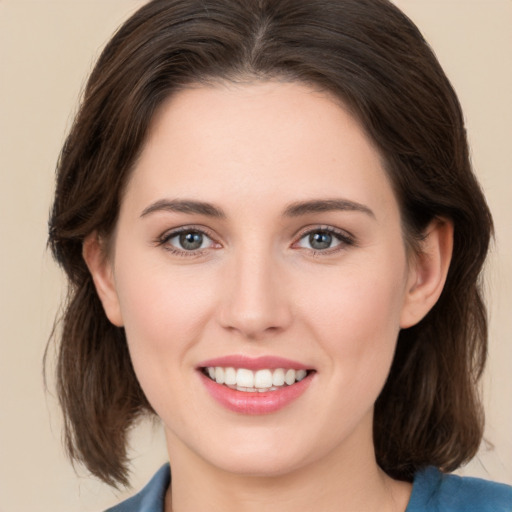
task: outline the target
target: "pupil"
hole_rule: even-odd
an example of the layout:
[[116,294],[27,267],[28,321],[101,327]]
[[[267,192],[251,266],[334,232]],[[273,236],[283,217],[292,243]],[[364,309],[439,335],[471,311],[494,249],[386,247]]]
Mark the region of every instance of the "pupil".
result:
[[179,238],[181,246],[187,250],[195,250],[200,248],[202,244],[203,240],[203,235],[200,233],[188,232],[190,233],[185,233],[181,234]]
[[310,244],[313,249],[326,249],[330,247],[332,242],[332,235],[328,233],[324,232],[318,232],[310,235],[309,240]]

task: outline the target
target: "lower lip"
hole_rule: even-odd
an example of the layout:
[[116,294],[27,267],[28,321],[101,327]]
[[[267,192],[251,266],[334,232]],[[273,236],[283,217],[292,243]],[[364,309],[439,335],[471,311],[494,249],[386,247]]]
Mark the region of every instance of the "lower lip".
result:
[[226,408],[234,412],[250,415],[256,415],[267,414],[279,411],[301,396],[306,390],[311,382],[314,372],[312,372],[300,381],[292,385],[286,386],[274,391],[262,392],[245,392],[234,390],[224,385],[219,384],[207,377],[201,372],[199,372],[202,381],[210,395],[219,403]]

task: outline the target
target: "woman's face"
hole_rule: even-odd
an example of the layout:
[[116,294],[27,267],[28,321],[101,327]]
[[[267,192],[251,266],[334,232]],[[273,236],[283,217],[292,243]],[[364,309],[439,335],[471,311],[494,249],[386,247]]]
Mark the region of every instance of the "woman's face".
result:
[[191,88],[175,94],[159,111],[125,193],[114,238],[111,262],[113,299],[105,307],[112,322],[124,326],[135,371],[146,396],[164,423],[171,460],[194,460],[223,470],[252,475],[278,475],[332,458],[372,456],[372,416],[374,403],[387,377],[399,330],[407,308],[407,292],[414,278],[407,264],[398,205],[376,149],[352,116],[329,96],[299,84],[269,82]]

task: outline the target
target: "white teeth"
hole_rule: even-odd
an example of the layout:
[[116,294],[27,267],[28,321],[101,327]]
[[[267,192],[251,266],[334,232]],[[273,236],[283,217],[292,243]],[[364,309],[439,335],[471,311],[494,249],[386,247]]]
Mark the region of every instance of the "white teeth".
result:
[[259,370],[255,373],[254,378],[254,387],[259,388],[269,388],[272,386],[273,382],[272,372],[267,369]]
[[272,384],[275,386],[283,386],[285,382],[285,374],[283,369],[275,369],[273,373],[272,380]]
[[290,369],[286,371],[285,378],[285,383],[288,385],[292,385],[295,381],[296,374],[295,370],[291,369]]
[[224,378],[225,373],[223,368],[221,367],[216,367],[215,370],[215,379],[218,384],[224,384],[225,380],[225,376]]
[[236,382],[237,386],[247,388],[253,388],[255,379],[254,372],[247,369],[241,368],[236,371]]
[[304,379],[306,377],[307,373],[307,371],[305,370],[298,370],[297,372],[296,370],[296,375],[295,377],[296,381],[300,381]]
[[227,368],[225,368],[224,381],[226,385],[237,385],[237,373],[235,369],[231,367]]
[[300,370],[279,368],[274,370],[266,369],[262,369],[255,372],[251,370],[243,368],[236,369],[232,367],[209,367],[205,369],[205,373],[219,384],[224,384],[233,389],[246,392],[259,392],[274,391],[286,385],[291,385],[304,379],[307,375],[307,371],[302,369]]

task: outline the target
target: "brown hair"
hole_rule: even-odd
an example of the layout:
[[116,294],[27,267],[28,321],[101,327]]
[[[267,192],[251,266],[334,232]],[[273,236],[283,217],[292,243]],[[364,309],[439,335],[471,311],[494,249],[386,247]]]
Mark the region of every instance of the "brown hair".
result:
[[374,438],[378,464],[392,477],[411,480],[416,470],[430,464],[450,471],[473,456],[481,441],[483,418],[476,386],[485,362],[487,337],[486,316],[478,280],[492,233],[492,220],[484,198],[471,169],[462,114],[456,95],[429,46],[413,23],[387,0],[155,0],[142,7],[118,31],[105,48],[88,81],[81,107],[58,161],[56,195],[50,222],[50,244],[54,255],[69,277],[69,295],[61,326],[57,368],[59,397],[64,412],[67,447],[72,458],[84,463],[92,473],[112,485],[127,483],[126,433],[136,419],[151,409],[134,375],[123,330],[108,323],[82,255],[83,238],[95,230],[108,239],[116,223],[122,191],[144,141],[151,120],[162,101],[179,88],[191,84],[217,80],[278,79],[305,82],[333,94],[348,106],[380,150],[401,208],[406,240],[417,240],[433,217],[450,218],[454,224],[454,252],[445,288],[437,304],[418,325],[401,331],[391,372],[375,407]]

